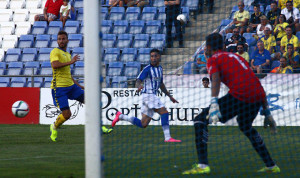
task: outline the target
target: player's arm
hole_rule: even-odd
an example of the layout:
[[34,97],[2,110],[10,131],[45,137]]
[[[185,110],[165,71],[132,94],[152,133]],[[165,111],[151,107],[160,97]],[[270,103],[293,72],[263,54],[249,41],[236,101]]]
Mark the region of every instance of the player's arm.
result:
[[220,77],[219,72],[216,72],[212,74],[211,77],[212,84],[211,85],[211,96],[214,97],[218,97],[220,89],[221,80]]
[[77,80],[75,80],[72,76],[72,79],[74,83],[74,84],[78,85],[81,89],[84,89],[84,86],[80,85]]
[[138,79],[137,78],[135,86],[137,89],[138,87],[137,92],[140,92],[143,88],[142,80]]
[[73,64],[80,59],[79,55],[75,55],[71,60],[71,61],[64,63],[62,63],[56,60],[56,61],[51,62],[52,67],[53,69],[57,69],[63,67]]
[[172,97],[174,96],[171,96],[169,92],[167,90],[164,83],[161,83],[160,87],[161,91],[167,95],[173,103],[179,103],[177,100]]

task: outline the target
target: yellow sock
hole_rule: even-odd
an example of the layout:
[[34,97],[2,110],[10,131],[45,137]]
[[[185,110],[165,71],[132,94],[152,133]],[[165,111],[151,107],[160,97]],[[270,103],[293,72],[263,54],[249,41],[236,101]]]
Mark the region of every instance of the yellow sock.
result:
[[62,114],[60,114],[57,118],[54,124],[54,126],[55,128],[53,129],[56,129],[63,124],[66,120]]

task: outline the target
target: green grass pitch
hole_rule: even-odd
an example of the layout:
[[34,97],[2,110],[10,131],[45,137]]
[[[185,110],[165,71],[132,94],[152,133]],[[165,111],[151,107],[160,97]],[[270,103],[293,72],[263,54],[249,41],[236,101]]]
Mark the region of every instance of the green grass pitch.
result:
[[[171,126],[171,133],[174,138],[178,139],[182,139],[183,143],[164,143],[162,130],[160,126],[150,126],[145,129],[140,129],[134,126],[121,126],[117,125],[112,133],[108,135],[103,135],[105,161],[103,163],[105,177],[182,177],[182,171],[191,168],[192,164],[197,161],[194,139],[194,129],[190,126]],[[58,142],[54,143],[49,140],[49,125],[0,125],[0,177],[85,177],[84,158],[84,126],[64,126],[59,131]],[[239,131],[237,127],[209,127],[209,145],[208,150],[211,173],[208,177],[270,177],[270,174],[258,174],[255,171],[265,166],[254,150],[245,136]],[[272,174],[272,177],[300,177],[300,127],[279,127],[279,133],[273,137],[267,130],[260,127],[256,127],[263,137],[266,144],[272,156],[282,170],[280,174]]]

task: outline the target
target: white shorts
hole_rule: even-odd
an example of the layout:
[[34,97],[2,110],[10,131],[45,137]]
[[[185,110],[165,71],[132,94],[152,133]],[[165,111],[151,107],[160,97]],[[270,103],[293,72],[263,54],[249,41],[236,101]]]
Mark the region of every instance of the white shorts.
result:
[[154,114],[154,109],[158,109],[166,106],[161,102],[159,97],[154,94],[150,94],[144,93],[142,95],[142,106],[141,110],[142,114],[144,114],[150,117],[152,117]]

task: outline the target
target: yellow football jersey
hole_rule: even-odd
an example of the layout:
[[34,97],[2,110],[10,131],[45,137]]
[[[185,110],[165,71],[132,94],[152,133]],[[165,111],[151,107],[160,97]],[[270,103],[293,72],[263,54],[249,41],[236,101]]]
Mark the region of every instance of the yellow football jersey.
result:
[[[52,68],[53,74],[53,78],[51,84],[51,88],[53,89],[57,87],[68,87],[74,84],[73,79],[72,81],[71,70],[70,65],[55,69]],[[65,63],[71,61],[71,55],[67,52],[63,50],[58,48],[55,48],[51,51],[50,56],[50,60],[51,64],[53,61],[58,61],[62,63]]]

